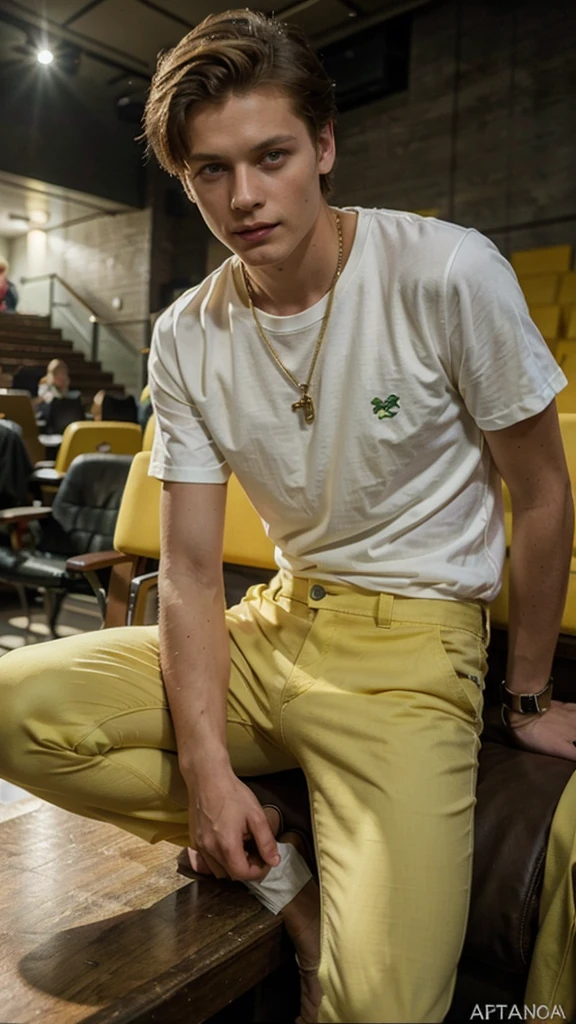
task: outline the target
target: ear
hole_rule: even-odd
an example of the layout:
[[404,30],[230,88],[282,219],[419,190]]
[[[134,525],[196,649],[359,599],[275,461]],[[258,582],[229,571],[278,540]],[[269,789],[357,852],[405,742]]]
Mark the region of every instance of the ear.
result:
[[320,130],[317,143],[318,163],[318,174],[327,174],[332,170],[335,162],[336,152],[333,121],[330,121],[325,127]]

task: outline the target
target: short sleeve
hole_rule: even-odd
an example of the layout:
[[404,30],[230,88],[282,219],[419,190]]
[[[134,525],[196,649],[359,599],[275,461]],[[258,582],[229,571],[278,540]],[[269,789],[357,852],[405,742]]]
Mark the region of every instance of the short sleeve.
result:
[[176,317],[174,307],[170,307],[159,319],[155,325],[149,361],[149,379],[151,399],[156,419],[156,427],[149,474],[167,482],[202,483],[225,483],[230,475],[230,470],[207,428],[198,410],[184,387],[179,367],[176,339]]
[[446,269],[445,290],[447,339],[453,380],[469,412],[481,430],[497,430],[505,428],[543,411],[567,382],[531,317],[513,268],[490,240],[472,228],[460,242]]

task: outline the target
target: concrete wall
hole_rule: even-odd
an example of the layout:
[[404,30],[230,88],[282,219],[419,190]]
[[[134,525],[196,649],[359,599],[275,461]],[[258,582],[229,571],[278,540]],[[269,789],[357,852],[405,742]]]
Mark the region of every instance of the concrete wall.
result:
[[[34,230],[12,242],[10,249],[11,276],[20,288],[19,312],[43,314],[47,313],[48,283],[21,285],[19,280],[56,272],[103,320],[147,320],[149,312],[152,213],[150,209],[97,218],[64,228],[51,231]],[[141,358],[139,351],[147,342],[146,324],[140,323],[128,325],[120,324],[116,329],[102,328],[99,357],[105,369],[113,370],[118,381],[134,392],[138,392],[141,378]],[[68,304],[60,308],[55,324],[62,327],[64,335],[89,356],[90,327],[88,311],[63,290],[57,292],[57,300]],[[122,309],[116,310],[111,303],[116,297],[122,300]]]
[[493,239],[506,254],[517,248],[576,241],[576,47],[576,7],[559,0],[540,1],[442,0],[414,12],[410,84],[409,91],[342,114],[337,125],[338,154],[336,202],[413,210],[434,209],[440,218],[479,228]]
[[0,259],[3,259],[9,261],[10,245],[10,240],[4,237],[5,236],[0,236]]

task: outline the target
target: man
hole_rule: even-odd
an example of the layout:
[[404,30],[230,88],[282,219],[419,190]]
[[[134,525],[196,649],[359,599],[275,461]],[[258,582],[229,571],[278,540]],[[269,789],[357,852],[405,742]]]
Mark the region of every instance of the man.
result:
[[[335,158],[333,85],[298,31],[248,11],[211,16],[160,61],[147,106],[146,133],[163,167],[177,175],[213,233],[236,255],[164,313],[157,325],[149,368],[158,425],[151,470],[163,480],[160,640],[155,629],[125,630],[61,641],[3,659],[5,733],[0,773],[58,804],[111,821],[147,839],[185,843],[189,810],[193,865],[244,881],[274,910],[282,909],[304,966],[303,1019],[330,1022],[441,1021],[449,1008],[468,910],[474,797],[487,633],[485,605],[498,591],[504,553],[499,471],[511,490],[514,514],[507,705],[510,730],[525,748],[576,758],[574,710],[550,700],[550,668],[562,613],[573,534],[572,500],[553,399],[565,380],[531,321],[513,271],[491,243],[473,230],[394,211],[334,210],[326,202]],[[280,575],[225,614],[221,562],[227,478],[235,471],[276,543]],[[278,825],[239,778],[296,767],[303,767],[309,788],[322,897],[320,989],[312,977],[319,946],[317,891],[300,858],[273,838]]]

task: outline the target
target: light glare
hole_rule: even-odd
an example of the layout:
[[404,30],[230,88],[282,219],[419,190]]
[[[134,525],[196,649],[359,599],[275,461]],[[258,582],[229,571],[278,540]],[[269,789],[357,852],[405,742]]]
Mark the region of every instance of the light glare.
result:
[[42,49],[37,52],[37,58],[38,62],[44,65],[48,65],[52,63],[54,59],[54,55],[52,51],[48,49]]

